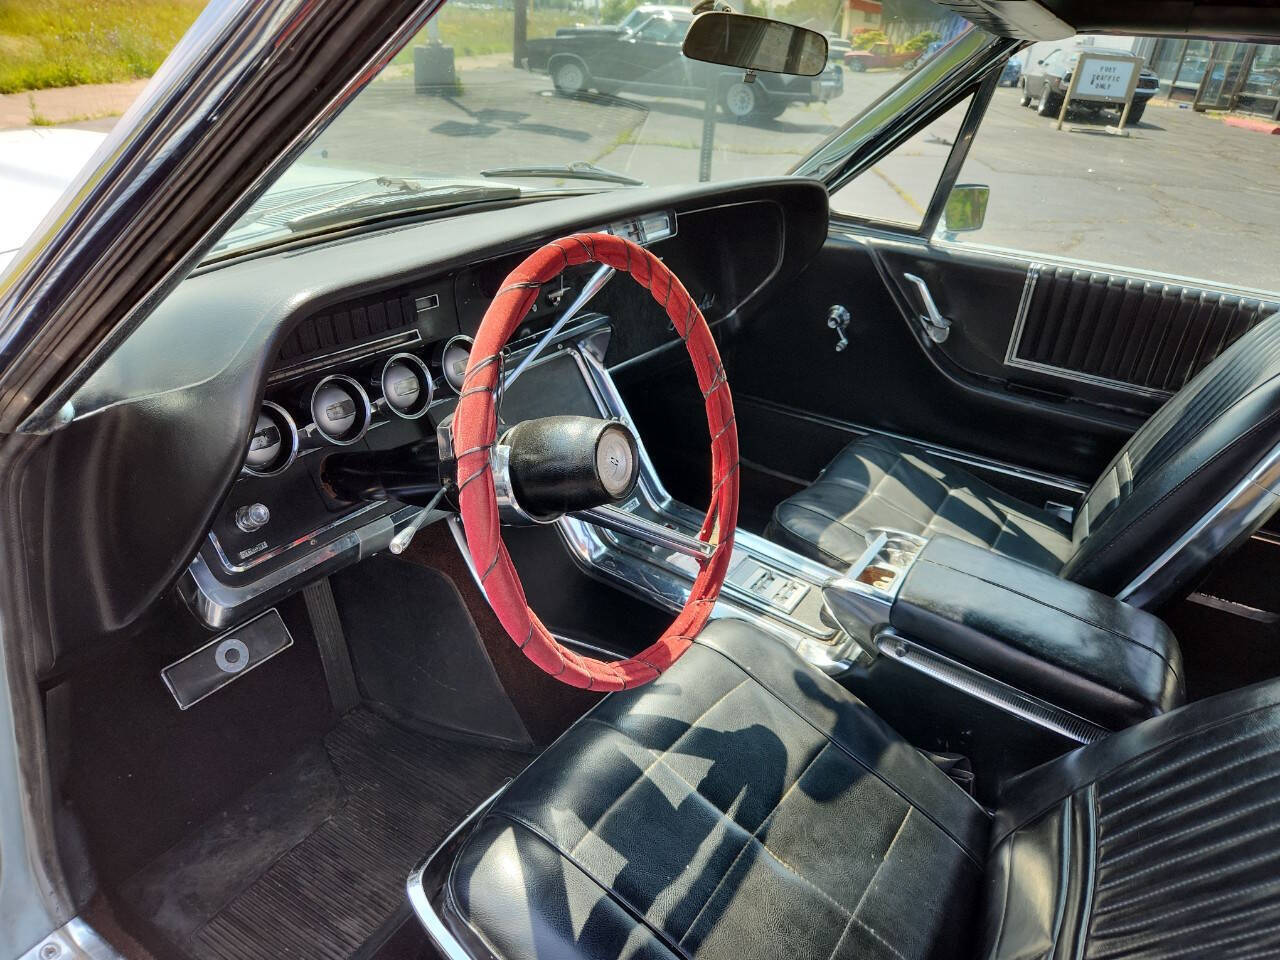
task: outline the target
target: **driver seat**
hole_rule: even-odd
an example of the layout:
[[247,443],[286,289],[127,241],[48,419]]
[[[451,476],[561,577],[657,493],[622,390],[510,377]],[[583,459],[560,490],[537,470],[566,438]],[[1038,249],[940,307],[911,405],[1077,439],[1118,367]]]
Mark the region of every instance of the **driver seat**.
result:
[[536,760],[479,818],[448,869],[438,917],[458,942],[445,954],[524,960],[535,958],[869,958],[1222,957],[1255,957],[1280,953],[1280,682],[1261,685],[1183,707],[1069,754],[1013,781],[995,813],[986,811],[842,687],[810,667],[783,644],[741,620],[711,623],[684,656],[655,683],[607,697]]

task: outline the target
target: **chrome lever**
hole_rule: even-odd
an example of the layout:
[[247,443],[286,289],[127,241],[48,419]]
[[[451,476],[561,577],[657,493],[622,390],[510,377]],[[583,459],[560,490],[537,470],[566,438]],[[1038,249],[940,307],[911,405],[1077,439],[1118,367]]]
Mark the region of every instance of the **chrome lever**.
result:
[[542,351],[545,347],[582,308],[595,296],[615,272],[614,268],[602,263],[588,280],[579,294],[513,370],[502,381],[502,390],[508,390],[512,385]]
[[924,305],[925,313],[920,316],[920,320],[928,336],[936,343],[941,344],[947,340],[953,322],[942,315],[935,302],[925,281],[919,276],[904,272],[903,277],[915,286]]

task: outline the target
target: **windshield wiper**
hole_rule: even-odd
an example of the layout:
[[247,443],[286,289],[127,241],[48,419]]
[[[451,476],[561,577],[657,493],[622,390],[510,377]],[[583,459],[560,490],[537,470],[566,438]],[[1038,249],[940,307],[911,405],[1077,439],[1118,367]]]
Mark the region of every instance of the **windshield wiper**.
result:
[[484,201],[516,199],[523,195],[519,188],[507,185],[458,185],[422,184],[417,181],[391,178],[378,178],[375,182],[380,186],[394,188],[369,193],[344,200],[318,210],[313,210],[284,222],[283,226],[295,232],[391,214],[438,209]]
[[613,183],[630,186],[645,186],[644,181],[600,167],[588,161],[578,161],[573,163],[558,165],[538,165],[498,167],[481,170],[481,175],[487,177],[529,177],[564,178]]

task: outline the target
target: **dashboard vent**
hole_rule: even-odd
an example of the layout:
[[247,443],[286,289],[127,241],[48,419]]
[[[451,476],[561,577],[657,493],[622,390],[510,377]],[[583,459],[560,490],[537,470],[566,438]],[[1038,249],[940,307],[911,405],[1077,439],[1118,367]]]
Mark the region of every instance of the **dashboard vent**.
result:
[[294,366],[299,363],[343,349],[351,345],[378,339],[413,326],[417,318],[414,300],[411,295],[391,296],[382,295],[341,304],[328,311],[302,320],[292,331],[281,346],[274,365],[275,369]]

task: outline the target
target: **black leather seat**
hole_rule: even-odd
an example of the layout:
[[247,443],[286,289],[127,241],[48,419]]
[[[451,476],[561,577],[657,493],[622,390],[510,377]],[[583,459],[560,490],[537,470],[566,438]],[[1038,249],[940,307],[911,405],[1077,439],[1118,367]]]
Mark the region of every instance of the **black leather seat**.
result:
[[[873,526],[926,535],[941,531],[1115,596],[1158,559],[1280,445],[1280,313],[1259,323],[1170,398],[1128,441],[1085,496],[1071,526],[1055,514],[999,492],[954,463],[930,455],[908,444],[875,435],[855,442],[840,453],[812,485],[777,506],[766,535],[831,567],[848,567],[866,547],[866,531]],[[1253,530],[1270,514],[1252,517]]]
[[507,958],[855,958],[1209,957],[1260,957],[1280,954],[1280,686],[1260,686],[1184,707],[1075,752],[1015,781],[993,817],[839,685],[813,670],[781,644],[740,621],[719,621],[658,682],[607,698],[530,766],[478,821],[448,873],[444,918],[473,955]]

